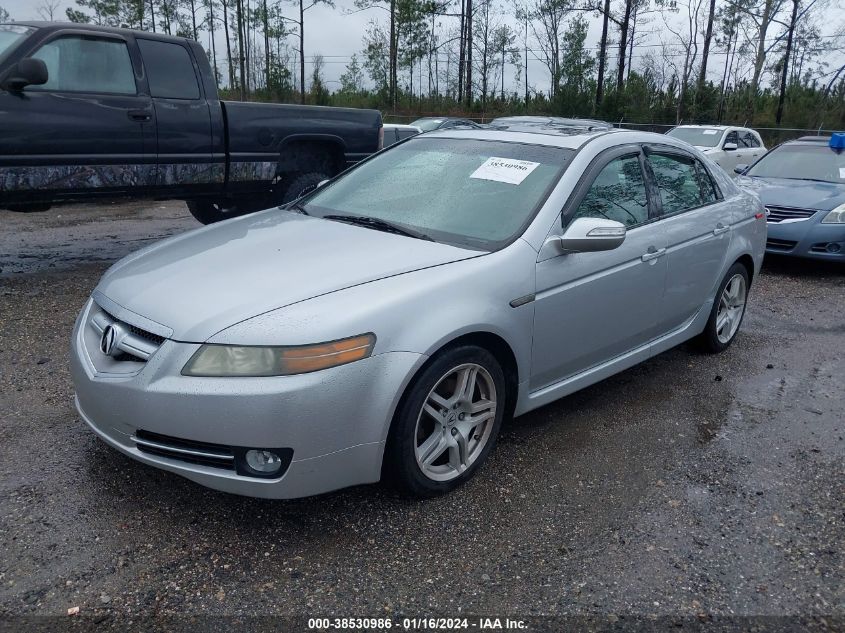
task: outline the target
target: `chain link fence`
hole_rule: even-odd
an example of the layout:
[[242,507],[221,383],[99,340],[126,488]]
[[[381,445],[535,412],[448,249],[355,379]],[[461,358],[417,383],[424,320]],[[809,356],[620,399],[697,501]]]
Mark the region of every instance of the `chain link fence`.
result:
[[[814,129],[802,128],[778,128],[749,126],[743,125],[754,129],[760,134],[767,148],[772,147],[783,142],[805,136],[814,136],[818,135],[827,136],[837,131],[823,128]],[[481,116],[474,114],[469,116],[460,114],[429,114],[411,115],[383,114],[384,123],[409,124],[420,118],[444,116],[457,117],[472,120],[480,124],[488,123],[494,118],[508,115]],[[621,122],[612,123],[613,127],[653,132],[663,134],[673,128],[675,124]]]

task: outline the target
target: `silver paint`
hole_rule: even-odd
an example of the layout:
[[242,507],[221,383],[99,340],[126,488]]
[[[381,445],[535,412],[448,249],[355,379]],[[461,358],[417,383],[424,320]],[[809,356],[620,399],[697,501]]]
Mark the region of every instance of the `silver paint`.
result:
[[[106,273],[77,321],[73,336],[72,369],[81,416],[103,440],[134,458],[221,490],[262,497],[296,497],[378,480],[390,422],[401,395],[425,361],[461,335],[481,332],[498,337],[513,351],[518,377],[515,411],[519,415],[638,363],[703,331],[719,285],[729,267],[742,256],[751,256],[755,275],[761,266],[766,235],[766,223],[753,217],[763,209],[756,197],[740,191],[710,163],[725,199],[713,205],[629,230],[621,247],[595,253],[562,253],[556,246],[562,233],[560,212],[588,165],[601,151],[630,143],[662,143],[689,150],[687,145],[667,137],[632,131],[566,136],[486,130],[433,132],[451,138],[489,138],[581,148],[522,237],[497,252],[486,253],[379,232],[275,209],[237,218],[162,241],[120,261]],[[183,366],[203,342],[244,345],[295,345],[330,341],[367,332],[374,332],[378,339],[371,358],[311,374],[269,378],[193,378],[179,375]],[[261,480],[141,453],[130,439],[137,429],[223,445],[291,447],[295,456],[288,472],[278,480]],[[123,375],[97,351],[97,336],[87,325],[98,303],[124,322],[153,331],[143,323],[171,332],[155,353]]]

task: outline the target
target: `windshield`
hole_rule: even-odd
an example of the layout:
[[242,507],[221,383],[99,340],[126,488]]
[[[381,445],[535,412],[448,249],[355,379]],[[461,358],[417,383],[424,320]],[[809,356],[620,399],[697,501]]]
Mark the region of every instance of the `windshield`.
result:
[[818,180],[845,185],[845,152],[837,152],[825,145],[795,145],[783,145],[774,149],[758,161],[745,175],[757,177],[782,178],[804,180]]
[[706,147],[716,147],[721,139],[723,134],[723,130],[707,128],[691,128],[677,127],[667,132],[667,135],[677,138],[690,144],[695,146]]
[[0,24],[0,58],[2,58],[6,53],[12,49],[15,44],[29,34],[33,29],[26,27],[8,24]]
[[303,200],[306,211],[313,216],[342,215],[370,216],[428,236],[435,240],[489,251],[502,246],[523,232],[559,177],[574,152],[569,149],[494,141],[419,137],[398,145],[362,164]]
[[415,121],[410,124],[419,128],[424,132],[436,130],[443,123],[443,119],[429,118],[423,118]]

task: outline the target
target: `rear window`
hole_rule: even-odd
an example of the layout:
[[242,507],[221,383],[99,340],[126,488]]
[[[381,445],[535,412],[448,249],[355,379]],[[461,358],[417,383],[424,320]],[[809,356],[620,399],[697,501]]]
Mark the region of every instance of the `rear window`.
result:
[[200,95],[199,87],[191,58],[186,48],[178,44],[151,40],[137,39],[147,73],[151,96],[161,98],[186,99],[198,99]]

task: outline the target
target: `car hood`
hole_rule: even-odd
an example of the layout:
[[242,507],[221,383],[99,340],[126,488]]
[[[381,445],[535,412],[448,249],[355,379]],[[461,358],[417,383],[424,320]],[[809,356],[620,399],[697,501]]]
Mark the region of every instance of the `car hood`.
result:
[[172,330],[172,338],[179,341],[202,342],[221,330],[245,319],[298,302],[353,286],[404,273],[478,256],[478,251],[416,239],[274,209],[217,224],[165,240],[133,254],[116,263],[103,277],[96,290],[123,308]]
[[845,186],[840,184],[781,178],[768,178],[741,176],[735,181],[738,186],[759,196],[764,205],[823,210],[830,210],[845,203]]

